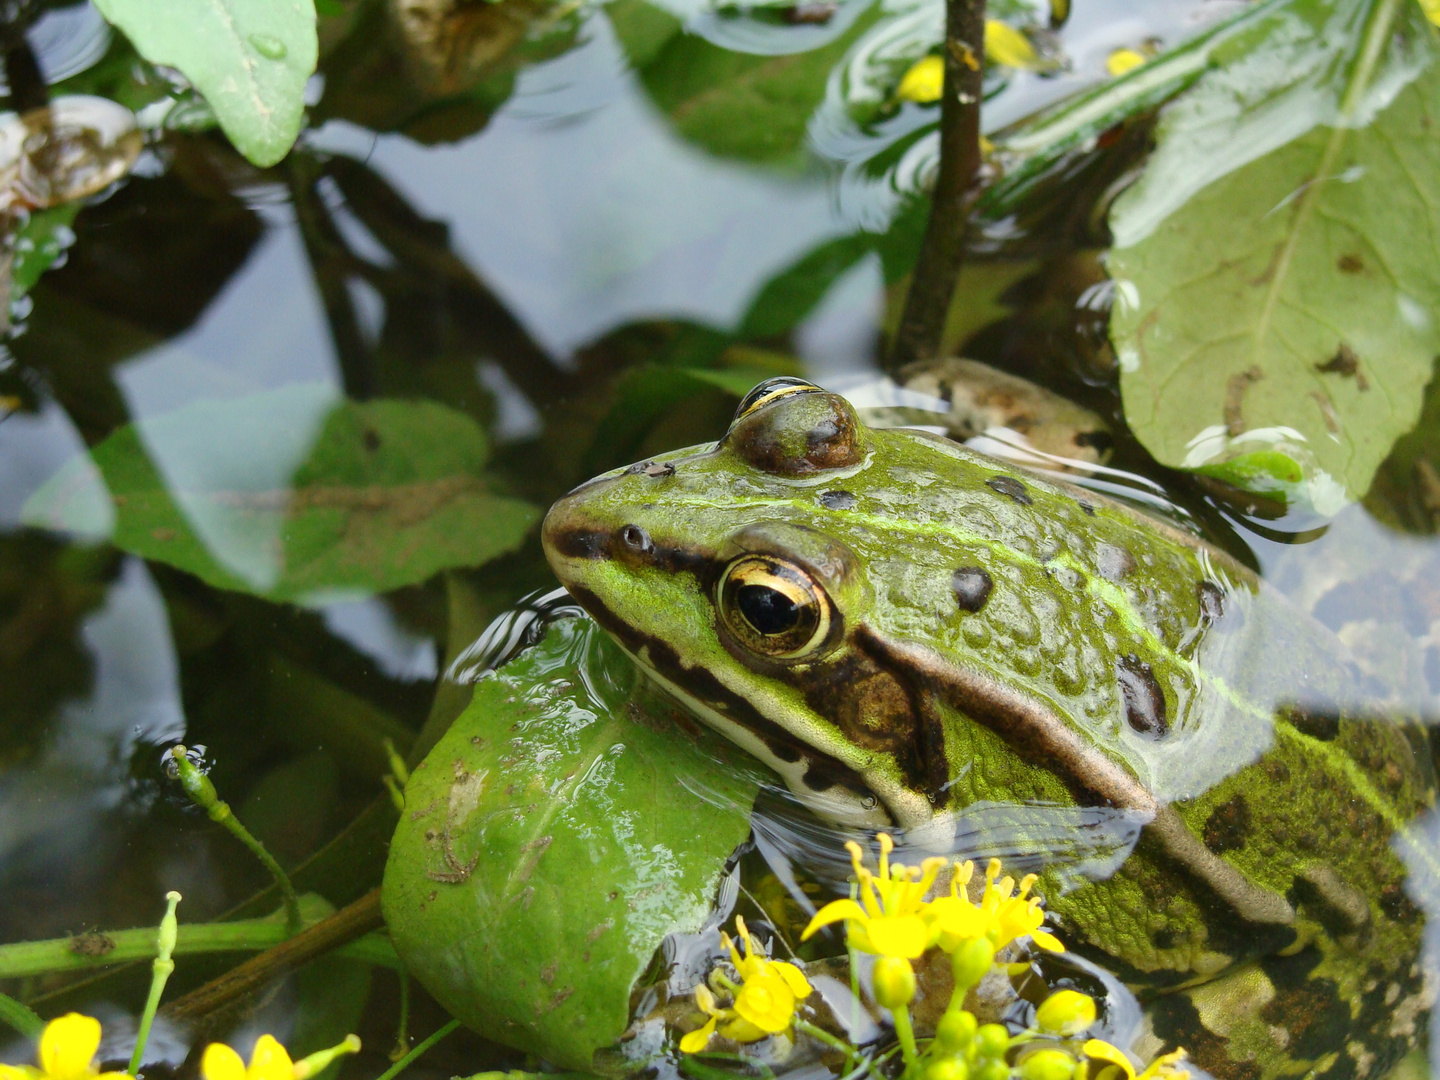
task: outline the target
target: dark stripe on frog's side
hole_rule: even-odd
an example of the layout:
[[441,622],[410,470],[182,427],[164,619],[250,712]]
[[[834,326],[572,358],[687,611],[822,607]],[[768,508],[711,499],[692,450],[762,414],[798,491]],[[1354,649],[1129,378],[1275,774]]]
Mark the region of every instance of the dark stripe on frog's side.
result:
[[955,665],[927,646],[892,640],[862,625],[853,634],[859,647],[883,665],[918,682],[916,690],[928,690],[1000,736],[1021,758],[1060,777],[1082,803],[1133,810],[1151,818],[1145,830],[1167,856],[1205,888],[1233,914],[1247,923],[1285,927],[1294,921],[1294,910],[1282,896],[1258,886],[1203,845],[1174,810],[1159,803],[1139,781],[1083,738],[1058,715],[1044,708],[1037,700],[1000,683],[992,677]]
[[873,793],[861,777],[842,763],[800,743],[784,729],[767,718],[745,699],[729,689],[708,671],[685,666],[672,646],[664,641],[644,635],[614,616],[597,595],[582,587],[571,586],[572,595],[596,621],[634,656],[644,656],[657,673],[678,686],[688,686],[698,702],[715,710],[762,741],[778,761],[793,763],[804,759],[808,765],[803,780],[813,791],[823,792],[839,786],[860,796],[873,798]]

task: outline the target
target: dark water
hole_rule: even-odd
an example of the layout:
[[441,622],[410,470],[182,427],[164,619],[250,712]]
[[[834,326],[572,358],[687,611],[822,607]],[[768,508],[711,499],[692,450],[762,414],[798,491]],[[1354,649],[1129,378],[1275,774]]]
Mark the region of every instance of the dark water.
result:
[[[275,537],[219,514],[191,521],[232,588],[117,541],[103,515],[69,532],[22,524],[25,503],[75,457],[133,424],[162,483],[177,495],[232,471],[284,491],[318,427],[341,401],[432,401],[471,419],[489,439],[491,489],[538,509],[590,474],[723,432],[736,397],[690,372],[799,373],[837,385],[877,374],[882,325],[924,224],[923,182],[934,162],[933,109],[885,105],[881,85],[908,41],[936,36],[942,8],[932,0],[843,0],[821,21],[787,21],[780,9],[720,9],[698,2],[479,6],[434,48],[403,36],[400,17],[375,0],[322,20],[322,68],[311,87],[312,123],[286,162],[256,171],[217,134],[152,131],[132,175],[79,209],[62,258],[15,306],[0,381],[0,942],[152,923],[167,889],[182,891],[188,921],[220,917],[267,885],[263,870],[178,797],[161,770],[161,752],[177,740],[202,747],[218,789],[286,866],[300,865],[341,835],[343,847],[299,875],[342,905],[376,883],[387,834],[370,808],[383,798],[384,737],[405,754],[431,717],[443,726],[461,693],[441,673],[522,595],[554,587],[531,524],[508,551],[376,592],[357,584],[277,598]],[[1114,374],[1078,299],[1101,279],[1103,199],[1144,147],[1143,131],[1086,152],[976,242],[975,265],[1003,285],[997,311],[963,341],[966,354],[1070,394],[1119,424]],[[1297,597],[1320,593],[1312,572],[1358,551],[1424,578],[1432,554],[1428,539],[1383,527],[1358,506],[1327,531],[1316,517],[1253,515],[1157,465],[1119,431],[1116,482],[1256,564]],[[1020,72],[993,79],[984,117],[992,132],[1103,77],[1108,52],[1154,39],[1168,45],[1239,8],[1228,0],[1079,0],[1055,40],[1071,68],[1051,77]],[[83,3],[38,12],[27,41],[54,88],[136,93],[135,59]],[[59,978],[0,981],[0,988],[44,1006],[112,1001],[118,1033],[146,975],[135,970],[71,992]],[[352,1022],[370,1048],[356,1071],[373,1076],[394,1036],[397,982],[382,972]],[[1403,628],[1404,596],[1373,602],[1367,642],[1383,663],[1393,634],[1428,640],[1429,626]],[[519,1064],[517,1056],[458,1037],[435,1053],[437,1073]],[[243,427],[263,412],[297,437],[226,444],[227,423]],[[295,1019],[285,990],[250,1027],[281,1032]],[[770,286],[817,252],[823,267],[781,296]],[[442,1017],[417,991],[411,1029],[430,1031]],[[218,969],[198,963],[176,977],[183,989]]]

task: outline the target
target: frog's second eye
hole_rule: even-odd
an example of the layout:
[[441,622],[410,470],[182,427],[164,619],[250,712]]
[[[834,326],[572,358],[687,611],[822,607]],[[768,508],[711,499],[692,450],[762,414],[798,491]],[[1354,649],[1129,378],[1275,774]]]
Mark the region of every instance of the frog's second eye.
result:
[[813,653],[829,639],[833,622],[833,609],[829,596],[807,571],[794,564],[773,557],[753,554],[739,557],[728,565],[718,587],[718,608],[727,631],[745,647],[772,659],[800,659]]

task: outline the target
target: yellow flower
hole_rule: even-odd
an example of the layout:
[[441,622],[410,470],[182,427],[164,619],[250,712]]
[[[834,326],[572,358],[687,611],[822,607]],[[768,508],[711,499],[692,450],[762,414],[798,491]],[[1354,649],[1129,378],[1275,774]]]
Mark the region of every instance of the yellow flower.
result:
[[1090,1061],[1089,1080],[1188,1080],[1189,1071],[1178,1066],[1187,1053],[1182,1049],[1161,1056],[1138,1074],[1126,1054],[1114,1045],[1099,1039],[1090,1039],[1083,1045],[1083,1053]]
[[72,1012],[48,1022],[41,1035],[38,1049],[39,1067],[0,1065],[0,1080],[92,1080],[96,1077],[105,1080],[127,1078],[124,1072],[99,1073],[93,1062],[101,1040],[101,1026],[98,1020]]
[[[1113,76],[1119,76],[1143,65],[1147,62],[1146,57],[1141,53],[1135,50],[1127,48],[1119,48],[1110,53],[1106,61],[1106,71]],[[1440,0],[1435,1],[1440,4]]]
[[214,1042],[205,1049],[201,1062],[201,1073],[205,1080],[295,1080],[295,1067],[286,1049],[270,1035],[264,1033],[255,1043],[248,1068],[243,1062],[239,1054],[229,1046]]
[[928,104],[939,100],[943,91],[944,69],[943,61],[940,56],[930,55],[922,58],[912,65],[902,78],[897,90],[897,97],[922,104]]
[[312,1054],[294,1063],[285,1048],[272,1035],[264,1034],[257,1039],[247,1068],[237,1052],[227,1045],[216,1043],[208,1045],[202,1056],[200,1070],[204,1080],[306,1080],[326,1067],[338,1056],[359,1051],[361,1042],[352,1034],[336,1046]]
[[741,980],[738,986],[716,971],[711,979],[733,995],[733,1006],[720,1008],[711,989],[703,984],[695,989],[696,1003],[710,1017],[704,1026],[681,1037],[680,1048],[683,1053],[696,1053],[703,1049],[717,1029],[725,1037],[740,1042],[754,1042],[771,1035],[787,1031],[793,1023],[798,1002],[808,996],[812,989],[802,972],[792,963],[772,960],[758,952],[743,919],[737,916],[736,922],[745,950],[743,956],[729,936],[722,933],[722,941]]
[[1028,38],[1020,31],[1000,20],[986,19],[984,27],[984,49],[987,60],[993,64],[1022,69],[1033,69],[1039,65],[1039,56]]
[[900,957],[909,960],[917,958],[935,941],[925,896],[945,861],[940,858],[926,859],[919,868],[889,863],[888,857],[894,846],[892,838],[882,832],[877,838],[880,846],[879,873],[874,875],[862,864],[860,847],[852,841],[847,843],[858,884],[859,901],[844,899],[831,902],[818,911],[801,935],[804,941],[821,927],[844,920],[847,926],[847,940],[852,947],[868,953]]
[[1028,937],[1040,948],[1053,952],[1064,952],[1063,945],[1050,933],[1040,928],[1043,922],[1040,898],[1028,895],[1038,877],[1032,873],[1020,880],[1018,894],[1013,878],[1006,876],[997,882],[1001,869],[1000,860],[992,859],[987,868],[983,892],[979,904],[974,904],[959,891],[973,877],[974,863],[957,864],[951,882],[951,894],[932,901],[929,906],[930,917],[936,929],[936,939],[945,951],[953,951],[962,941],[983,936],[989,939],[997,952],[1013,941]]
[[1437,26],[1440,26],[1440,0],[1419,0],[1422,9],[1427,19]]

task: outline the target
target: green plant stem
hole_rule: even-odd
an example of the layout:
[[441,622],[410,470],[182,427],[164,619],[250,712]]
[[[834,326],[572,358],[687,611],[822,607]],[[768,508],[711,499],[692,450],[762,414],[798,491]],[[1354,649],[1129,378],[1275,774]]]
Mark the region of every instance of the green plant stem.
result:
[[26,1038],[37,1039],[43,1030],[44,1022],[39,1015],[22,1003],[4,994],[0,994],[0,1021],[6,1024]]
[[459,1020],[452,1019],[417,1045],[409,1052],[392,1066],[380,1075],[376,1080],[391,1080],[406,1068],[416,1059],[461,1025]]
[[[94,969],[153,956],[155,935],[153,927],[111,931],[106,936],[115,946],[99,958],[75,953],[72,937],[0,945],[0,978],[15,978]],[[283,921],[273,916],[268,918],[204,924],[187,924],[179,928],[174,956],[232,952],[259,952],[275,947],[291,937]],[[398,969],[402,968],[386,935],[373,932],[335,951],[346,958]],[[312,912],[306,920],[307,925],[317,923],[323,916]],[[0,1001],[0,1020],[10,1021],[9,1013]]]
[[410,979],[408,971],[398,972],[399,983],[399,1014],[395,1047],[391,1051],[390,1058],[391,1062],[399,1062],[408,1051],[409,1044],[408,1025],[410,1006]]
[[891,1010],[893,1023],[906,1065],[906,1072],[911,1074],[918,1066],[918,1051],[907,1005]]
[[186,747],[177,744],[171,751],[171,761],[184,791],[195,803],[205,809],[211,819],[221,825],[250,850],[271,875],[281,893],[286,913],[287,928],[290,934],[298,933],[303,924],[296,892],[288,876],[264,846],[237,818],[227,803],[220,799],[212,781],[186,756]]
[[150,1030],[166,984],[175,967],[172,956],[176,943],[178,928],[176,909],[181,898],[179,893],[172,890],[166,894],[167,910],[161,921],[155,942],[156,958],[153,963],[151,984],[146,1003],[139,1022],[135,1046],[127,1070],[128,1076],[137,1077],[148,1042]]

